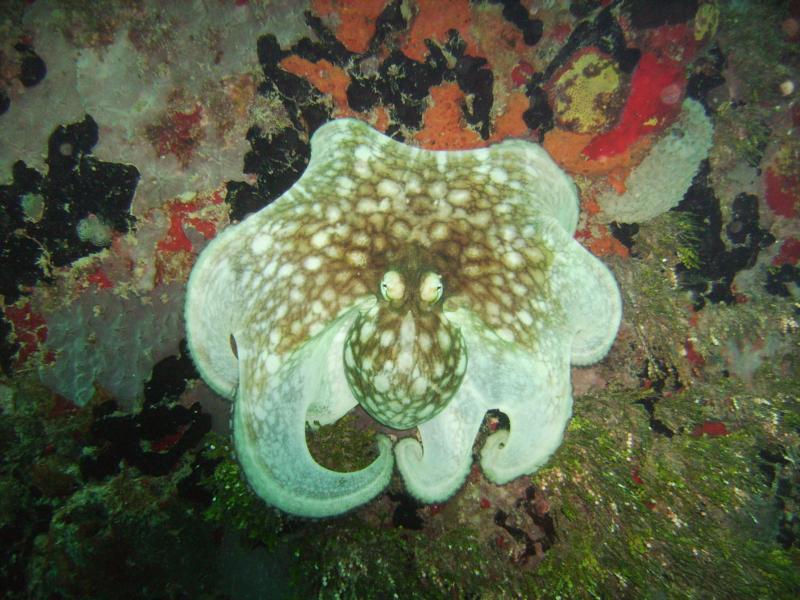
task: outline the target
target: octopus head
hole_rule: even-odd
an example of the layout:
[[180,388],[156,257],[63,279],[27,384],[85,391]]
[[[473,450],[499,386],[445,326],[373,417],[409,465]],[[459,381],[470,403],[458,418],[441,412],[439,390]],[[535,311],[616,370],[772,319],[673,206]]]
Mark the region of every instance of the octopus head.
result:
[[467,355],[463,338],[459,330],[449,323],[442,311],[444,284],[440,275],[432,270],[390,269],[384,273],[379,284],[377,303],[357,318],[348,333],[344,348],[344,363],[347,380],[355,397],[368,413],[384,425],[396,429],[407,429],[425,422],[443,410],[460,386],[466,369]]

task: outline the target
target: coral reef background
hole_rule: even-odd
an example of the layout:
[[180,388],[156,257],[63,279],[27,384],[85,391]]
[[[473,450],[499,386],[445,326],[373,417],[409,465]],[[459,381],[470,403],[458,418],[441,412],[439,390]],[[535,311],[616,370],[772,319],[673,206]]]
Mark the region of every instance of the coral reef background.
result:
[[[798,334],[800,315],[800,103],[800,1],[546,0],[218,0],[71,2],[3,1],[0,16],[0,511],[0,587],[7,598],[524,597],[613,597],[796,598],[800,593]],[[229,405],[200,382],[184,347],[181,315],[186,279],[199,250],[223,228],[270,203],[293,184],[307,164],[309,136],[324,122],[342,116],[356,117],[399,140],[430,149],[478,148],[513,136],[540,143],[576,181],[582,198],[578,240],[613,269],[623,295],[623,325],[611,353],[597,366],[573,369],[574,415],[563,445],[543,470],[500,487],[487,482],[477,467],[457,496],[440,505],[418,505],[397,479],[375,502],[342,518],[318,521],[292,519],[263,504],[247,487],[231,452],[228,434]],[[306,434],[315,459],[332,469],[355,469],[370,460],[376,426],[360,412]],[[474,451],[492,431],[509,426],[504,414],[487,414]]]

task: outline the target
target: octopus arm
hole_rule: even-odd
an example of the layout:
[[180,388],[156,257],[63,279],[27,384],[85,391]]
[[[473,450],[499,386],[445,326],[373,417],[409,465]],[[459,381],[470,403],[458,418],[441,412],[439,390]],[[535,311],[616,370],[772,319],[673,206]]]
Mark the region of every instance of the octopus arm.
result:
[[572,404],[569,363],[569,339],[563,335],[559,327],[540,331],[534,344],[525,346],[507,342],[485,327],[477,317],[469,317],[464,310],[454,317],[459,322],[469,353],[469,360],[463,384],[463,394],[482,408],[481,417],[487,410],[495,409],[504,413],[510,421],[510,430],[499,431],[489,436],[481,452],[481,466],[488,479],[497,484],[502,484],[523,475],[532,473],[542,466],[561,443],[565,427],[571,415]]
[[395,452],[398,468],[410,493],[422,502],[433,503],[444,501],[455,493],[461,486],[469,473],[472,463],[472,447],[486,410],[480,398],[470,387],[467,382],[462,382],[462,386],[445,409],[432,419],[418,426],[421,442],[411,438],[401,439],[395,447]]
[[515,179],[519,180],[520,188],[526,192],[519,196],[511,195],[506,201],[512,204],[521,204],[522,210],[537,219],[543,217],[551,219],[564,231],[574,232],[577,226],[579,211],[577,188],[572,180],[561,169],[542,147],[520,140],[508,140],[491,148],[493,155],[500,166],[511,164],[515,166]]
[[308,341],[283,361],[281,368],[272,375],[265,375],[269,370],[257,344],[250,344],[246,333],[242,334],[243,342],[239,344],[240,382],[234,413],[234,437],[237,455],[255,492],[272,505],[292,514],[309,517],[322,517],[341,514],[372,499],[388,484],[393,467],[390,441],[384,435],[378,438],[379,455],[370,465],[359,471],[344,473],[333,471],[319,465],[310,454],[306,444],[305,432],[308,410],[316,403],[318,412],[326,412],[319,405],[330,399],[332,405],[342,407],[348,404],[332,396],[345,393],[350,395],[342,368],[342,332],[350,326],[354,315],[348,314],[336,320],[320,334]]
[[497,484],[503,484],[520,476],[533,473],[545,463],[561,443],[572,409],[569,361],[569,345],[563,337],[550,332],[541,336],[536,351],[530,352],[519,347],[507,348],[500,352],[490,348],[476,356],[479,368],[474,370],[470,379],[475,388],[483,391],[488,403],[505,414],[509,418],[510,430],[499,431],[489,436],[481,452],[481,466],[488,479]]
[[358,313],[366,310],[375,301],[369,298],[364,301],[356,302],[351,309],[334,321],[322,335],[330,335],[330,344],[326,360],[327,366],[327,386],[326,393],[312,396],[305,417],[306,423],[312,426],[333,424],[359,404],[351,390],[344,371],[342,357],[348,332]]
[[236,354],[236,342],[232,334],[237,328],[240,317],[240,305],[236,302],[234,293],[239,279],[233,266],[237,260],[241,244],[237,227],[230,227],[221,233],[201,254],[192,272],[188,283],[185,310],[185,317],[187,340],[192,357],[203,379],[219,394],[232,400],[237,386],[239,369]]
[[444,501],[460,488],[470,471],[474,439],[487,410],[499,409],[509,417],[512,430],[491,434],[483,448],[481,464],[488,478],[496,483],[501,484],[538,469],[561,443],[564,429],[571,414],[572,403],[569,379],[569,343],[557,335],[543,338],[536,353],[503,340],[483,325],[479,318],[467,310],[461,309],[450,316],[460,327],[470,356],[464,381],[446,409],[431,420],[419,426],[421,442],[411,439],[400,440],[395,450],[399,469],[408,488],[414,496],[425,502]]
[[556,249],[550,275],[551,294],[561,306],[565,315],[565,335],[572,336],[570,362],[580,366],[595,363],[606,355],[616,336],[621,319],[621,299],[618,286],[609,269],[599,260],[560,228],[554,226],[549,229],[548,235],[552,237]]

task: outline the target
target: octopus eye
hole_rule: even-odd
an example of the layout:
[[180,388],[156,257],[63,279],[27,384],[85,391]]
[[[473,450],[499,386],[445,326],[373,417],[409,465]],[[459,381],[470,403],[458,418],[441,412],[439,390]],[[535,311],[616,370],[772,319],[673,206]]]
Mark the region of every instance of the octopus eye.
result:
[[433,304],[439,300],[443,294],[443,283],[439,274],[432,272],[426,272],[423,277],[420,284],[420,297],[422,301],[429,304]]
[[405,292],[405,284],[402,275],[396,271],[392,270],[386,272],[383,277],[380,284],[380,293],[383,298],[388,301],[397,301],[402,300]]

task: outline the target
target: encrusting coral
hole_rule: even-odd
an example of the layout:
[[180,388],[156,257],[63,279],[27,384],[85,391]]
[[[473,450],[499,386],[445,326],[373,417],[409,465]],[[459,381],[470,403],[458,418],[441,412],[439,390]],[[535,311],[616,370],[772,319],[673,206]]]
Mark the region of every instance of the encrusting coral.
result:
[[190,278],[185,311],[190,352],[204,378],[218,392],[235,400],[234,433],[238,457],[256,493],[286,512],[309,517],[340,514],[371,499],[387,485],[393,468],[389,438],[379,437],[379,458],[361,471],[340,474],[317,465],[306,447],[305,423],[333,423],[359,403],[377,420],[392,429],[418,427],[420,440],[405,438],[394,449],[407,489],[424,502],[443,501],[460,488],[470,469],[472,445],[487,410],[498,409],[508,416],[511,429],[490,435],[480,456],[488,478],[499,484],[538,469],[559,445],[572,408],[569,364],[589,364],[604,356],[615,337],[621,314],[619,291],[609,271],[573,239],[579,208],[574,185],[538,145],[513,140],[475,151],[432,152],[400,144],[356,120],[344,119],[325,124],[313,135],[311,161],[301,179],[276,202],[218,236],[202,253]]

